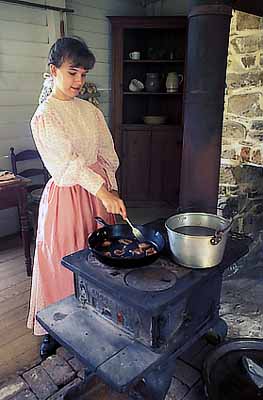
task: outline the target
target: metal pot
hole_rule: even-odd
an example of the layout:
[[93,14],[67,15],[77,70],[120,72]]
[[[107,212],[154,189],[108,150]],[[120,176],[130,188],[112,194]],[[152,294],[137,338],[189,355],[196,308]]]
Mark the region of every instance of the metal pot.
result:
[[215,266],[219,264],[223,257],[228,234],[233,222],[217,215],[205,213],[192,212],[190,213],[183,213],[172,216],[166,220],[165,224],[168,234],[169,243],[173,259],[179,264],[186,267],[197,268],[207,268]]

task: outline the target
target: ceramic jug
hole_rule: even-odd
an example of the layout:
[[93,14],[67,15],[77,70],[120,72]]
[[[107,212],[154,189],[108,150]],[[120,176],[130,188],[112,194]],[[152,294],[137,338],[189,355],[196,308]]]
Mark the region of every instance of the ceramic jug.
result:
[[182,83],[183,79],[183,75],[179,74],[178,74],[175,72],[169,72],[167,75],[166,84],[166,88],[167,92],[177,92],[179,88],[179,85]]

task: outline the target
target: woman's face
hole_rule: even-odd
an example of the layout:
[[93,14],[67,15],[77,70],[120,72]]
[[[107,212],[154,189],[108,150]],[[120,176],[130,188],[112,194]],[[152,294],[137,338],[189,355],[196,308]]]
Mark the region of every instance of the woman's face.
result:
[[57,68],[55,65],[51,64],[50,69],[51,74],[54,80],[53,93],[56,97],[62,100],[69,100],[73,98],[78,95],[86,80],[86,75],[88,71],[82,67],[74,67],[70,61],[64,61],[60,68]]

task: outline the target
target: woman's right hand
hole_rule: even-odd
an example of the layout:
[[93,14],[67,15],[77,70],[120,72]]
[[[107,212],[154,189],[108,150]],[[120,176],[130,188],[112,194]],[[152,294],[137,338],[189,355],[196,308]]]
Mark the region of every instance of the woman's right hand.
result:
[[127,216],[127,213],[125,205],[122,199],[119,198],[118,195],[108,191],[103,184],[96,194],[96,197],[101,200],[108,213],[119,214],[121,215],[124,220]]

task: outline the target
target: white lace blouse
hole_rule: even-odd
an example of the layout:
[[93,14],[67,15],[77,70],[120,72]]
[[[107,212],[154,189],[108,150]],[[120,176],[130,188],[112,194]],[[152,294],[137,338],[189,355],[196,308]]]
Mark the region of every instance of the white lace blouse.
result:
[[77,98],[67,101],[63,101],[50,96],[43,103],[39,105],[31,121],[31,127],[36,146],[47,169],[58,186],[70,186],[78,184],[85,188],[86,190],[95,195],[104,182],[103,178],[90,167],[98,161],[106,171],[111,185],[111,189],[117,190],[117,184],[115,176],[116,171],[119,165],[119,161],[115,150],[111,134],[101,111],[88,101]]

